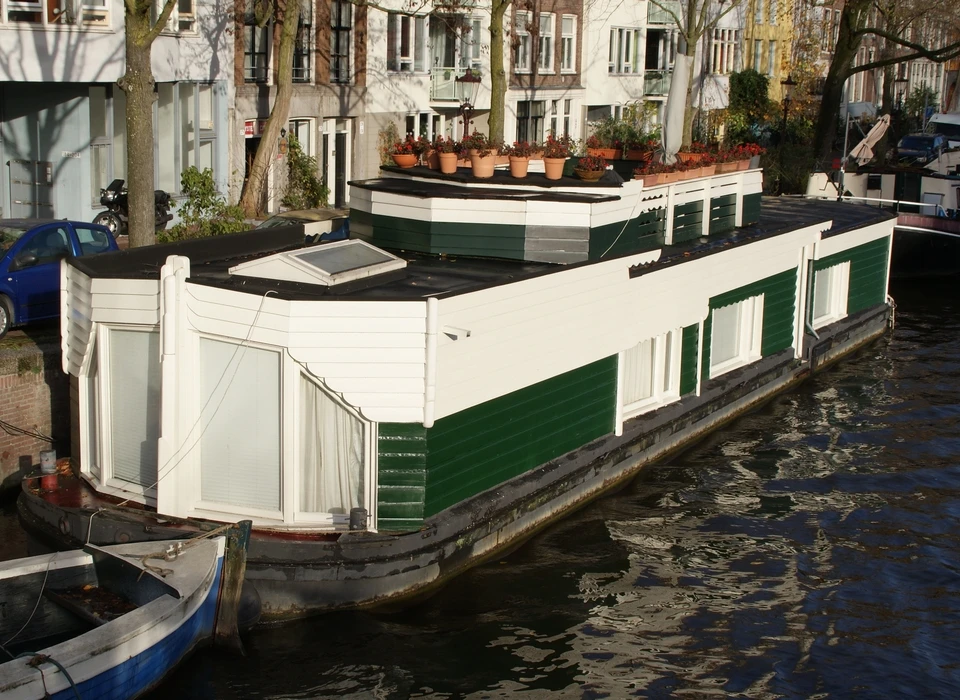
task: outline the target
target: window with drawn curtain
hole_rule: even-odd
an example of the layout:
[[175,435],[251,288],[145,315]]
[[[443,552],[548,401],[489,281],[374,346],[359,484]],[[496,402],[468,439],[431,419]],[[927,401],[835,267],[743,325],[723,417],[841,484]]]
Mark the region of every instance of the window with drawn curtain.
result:
[[350,58],[352,3],[347,0],[333,0],[331,7],[331,34],[330,83],[347,84],[350,80]]
[[763,303],[763,294],[712,310],[712,320],[710,354],[710,376],[714,377],[760,358],[761,353]]
[[661,335],[647,339],[623,352],[621,362],[622,383],[621,387],[621,401],[625,418],[650,410],[679,397],[680,341],[680,330],[673,330]]
[[313,2],[306,0],[301,2],[301,6],[294,48],[292,71],[292,80],[296,83],[308,83],[312,81],[313,72],[314,40],[313,13]]
[[200,446],[201,498],[206,502],[276,512],[281,509],[280,488],[281,448],[280,433],[280,355],[275,351],[203,338],[200,342]]
[[299,510],[306,513],[318,513],[347,516],[352,508],[363,507],[364,473],[364,426],[361,420],[337,402],[306,376],[301,374],[300,385],[300,437]]

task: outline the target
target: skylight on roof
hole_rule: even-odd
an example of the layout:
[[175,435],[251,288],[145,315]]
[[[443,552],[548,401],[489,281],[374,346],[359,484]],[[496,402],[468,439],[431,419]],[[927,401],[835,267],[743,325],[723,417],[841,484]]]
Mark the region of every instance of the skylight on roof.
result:
[[332,286],[404,268],[407,262],[361,240],[346,240],[323,244],[295,251],[288,251],[239,264],[229,269],[230,274],[268,279]]

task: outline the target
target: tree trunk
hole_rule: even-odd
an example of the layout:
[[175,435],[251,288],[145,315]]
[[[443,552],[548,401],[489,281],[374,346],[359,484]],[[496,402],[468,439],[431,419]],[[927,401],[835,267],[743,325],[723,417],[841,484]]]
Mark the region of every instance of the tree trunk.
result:
[[854,34],[854,27],[852,23],[854,13],[859,11],[858,4],[848,3],[843,7],[838,33],[838,38],[824,86],[813,142],[814,156],[819,160],[829,158],[837,131],[837,119],[843,98],[844,83],[850,74],[850,70],[861,42],[861,37]]
[[[894,65],[883,67],[883,79],[881,105],[879,116],[886,115],[892,115],[893,105]],[[883,135],[874,148],[875,158],[881,164],[886,162],[886,154],[889,147],[889,137],[894,126],[891,122],[891,125]],[[881,58],[887,58],[891,52],[886,49],[880,53]]]
[[276,153],[281,128],[285,128],[288,121],[289,111],[293,91],[292,66],[299,18],[300,6],[298,0],[281,0],[278,4],[277,21],[282,23],[279,46],[276,78],[277,86],[273,107],[264,127],[263,134],[251,167],[249,177],[244,185],[239,204],[248,218],[262,214],[262,203],[264,199],[268,171]]
[[505,120],[505,103],[507,88],[506,72],[504,65],[504,21],[512,0],[493,0],[491,11],[490,38],[491,105],[488,121],[489,138],[497,140],[503,140]]
[[129,246],[136,247],[155,244],[155,213],[154,200],[155,178],[153,104],[156,98],[151,63],[152,43],[149,4],[143,8],[137,7],[137,12],[132,14],[128,11],[125,18],[126,63],[124,76],[119,80],[119,87],[124,91],[126,98],[127,171],[126,184],[128,191],[128,224]]

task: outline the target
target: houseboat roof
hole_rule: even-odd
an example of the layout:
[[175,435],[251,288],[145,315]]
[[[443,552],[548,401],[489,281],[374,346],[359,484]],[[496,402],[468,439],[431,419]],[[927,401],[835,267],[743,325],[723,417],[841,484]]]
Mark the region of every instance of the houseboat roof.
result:
[[[293,300],[350,299],[403,300],[454,295],[500,285],[592,262],[575,263],[571,265],[455,255],[432,255],[406,251],[391,251],[407,262],[405,268],[339,285],[331,286],[231,274],[229,268],[270,255],[305,249],[303,225],[291,225],[263,231],[257,230],[213,238],[184,241],[73,259],[71,265],[93,278],[159,279],[160,270],[168,256],[185,256],[191,260],[190,282],[260,295],[270,291],[278,298]],[[658,261],[642,267],[644,272],[705,256],[760,239],[778,235],[826,221],[832,221],[832,227],[822,234],[827,237],[892,218],[892,214],[874,207],[832,201],[783,198],[764,198],[759,223],[726,233],[661,247],[662,252]],[[495,198],[511,195],[509,190],[479,191],[450,186],[461,197]],[[367,187],[417,189],[409,180],[386,178],[380,181],[366,183]],[[443,185],[430,184],[429,189],[434,197]],[[585,196],[581,194],[555,193],[551,196]]]

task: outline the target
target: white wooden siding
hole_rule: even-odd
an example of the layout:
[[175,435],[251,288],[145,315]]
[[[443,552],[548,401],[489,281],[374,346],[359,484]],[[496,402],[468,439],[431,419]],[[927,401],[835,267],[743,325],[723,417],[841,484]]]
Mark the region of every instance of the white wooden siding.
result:
[[893,227],[893,220],[874,224],[838,235],[826,238],[819,242],[815,249],[814,259],[820,259],[886,237],[891,236]]
[[263,297],[200,285],[187,284],[187,321],[191,330],[199,333],[287,349],[291,357],[369,420],[416,422],[423,420],[424,401],[426,301],[352,301],[346,300],[288,301],[269,296]]
[[469,330],[470,336],[461,335],[455,340],[441,332],[438,337],[437,364],[436,419],[447,416],[632,347],[643,340],[705,319],[710,297],[798,266],[798,249],[817,240],[828,222],[679,264],[629,279],[628,267],[658,258],[659,250],[572,269],[439,301],[439,328],[447,326]]

